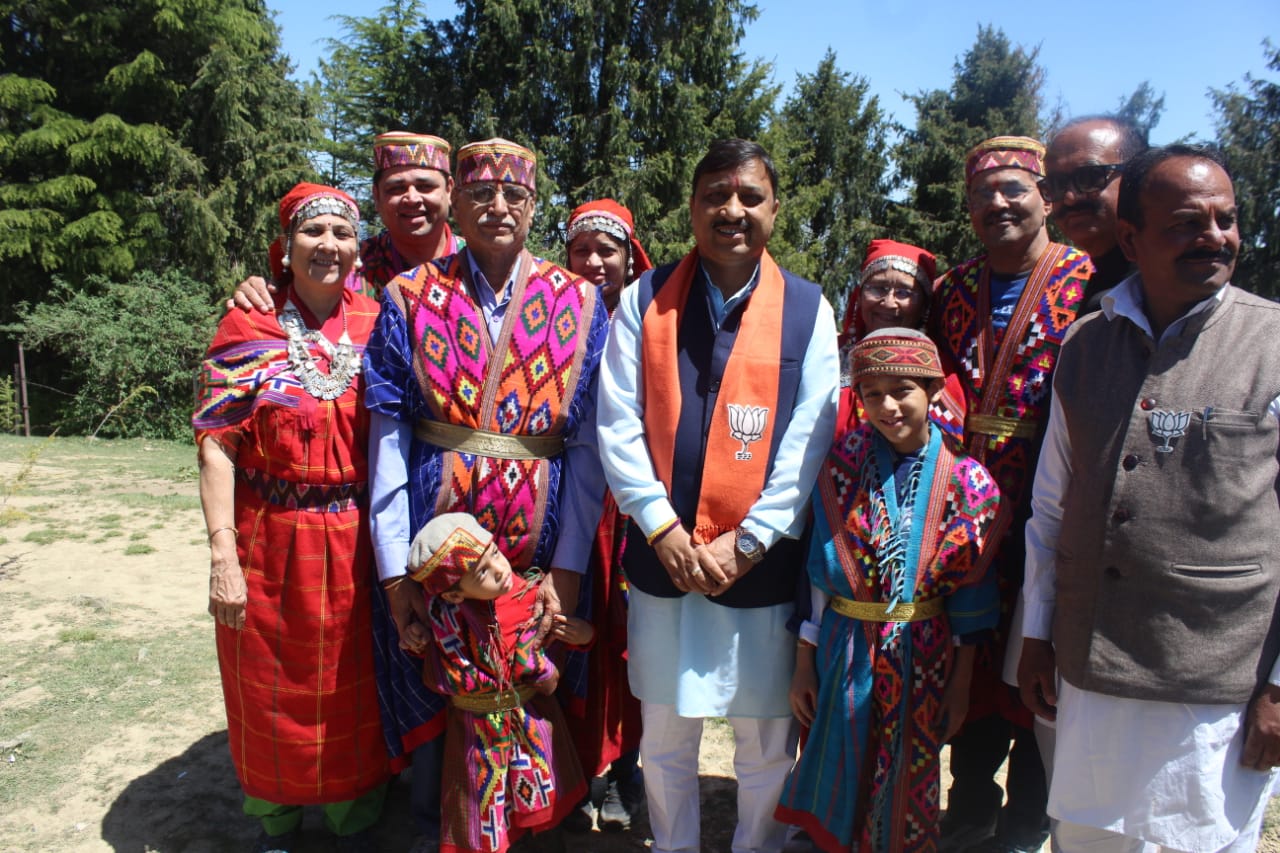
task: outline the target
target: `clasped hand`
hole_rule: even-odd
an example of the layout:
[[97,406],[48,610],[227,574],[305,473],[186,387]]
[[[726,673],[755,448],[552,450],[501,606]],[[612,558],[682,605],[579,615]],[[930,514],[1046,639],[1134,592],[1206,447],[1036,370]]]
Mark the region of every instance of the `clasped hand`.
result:
[[738,554],[735,545],[735,533],[730,531],[703,545],[694,545],[688,532],[682,526],[678,525],[655,542],[655,551],[675,586],[683,592],[695,592],[707,595],[721,595],[754,566],[750,561]]

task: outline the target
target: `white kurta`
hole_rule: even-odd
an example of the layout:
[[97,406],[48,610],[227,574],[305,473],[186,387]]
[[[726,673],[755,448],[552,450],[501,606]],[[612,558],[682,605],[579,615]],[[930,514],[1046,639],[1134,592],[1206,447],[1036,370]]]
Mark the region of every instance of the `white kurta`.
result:
[[[1276,775],[1245,768],[1240,763],[1245,705],[1192,705],[1117,697],[1080,689],[1059,678],[1057,733],[1048,811],[1056,819],[1098,828],[1179,850],[1214,851],[1229,845],[1249,824]],[[1032,517],[1026,526],[1027,564],[1022,596],[1023,636],[1050,640],[1055,598],[1055,550],[1062,519],[1062,499],[1071,476],[1070,445],[1064,414],[1055,395],[1032,493]],[[1154,337],[1143,311],[1140,280],[1135,274],[1101,299],[1107,322],[1132,322],[1139,333]],[[1198,304],[1165,331],[1164,336],[1177,334],[1189,316],[1209,308],[1221,293]],[[1280,417],[1280,398],[1268,410]],[[1280,684],[1274,668],[1270,681]]]
[[[675,705],[681,716],[788,717],[791,713],[787,696],[794,663],[794,642],[784,626],[795,606],[791,603],[755,608],[727,608],[696,594],[661,599],[632,588],[628,631],[629,675],[634,694],[645,702]],[[837,395],[838,361],[833,313],[823,298],[802,365],[796,401],[763,491],[741,523],[769,548],[782,537],[797,537],[805,525],[808,498],[833,434]],[[664,485],[656,477],[643,430],[644,397],[640,374],[641,328],[637,286],[626,288],[614,317],[601,369],[599,402],[599,441],[603,465],[618,505],[648,536],[675,516]],[[713,313],[721,319],[752,292],[756,278],[726,302],[699,277],[689,298],[711,298]]]

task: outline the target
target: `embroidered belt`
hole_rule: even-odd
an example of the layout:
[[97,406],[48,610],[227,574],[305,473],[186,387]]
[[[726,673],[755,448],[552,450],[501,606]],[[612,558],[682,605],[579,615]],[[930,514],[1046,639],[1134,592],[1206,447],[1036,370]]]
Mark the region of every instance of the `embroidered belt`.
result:
[[1035,422],[994,415],[971,414],[966,417],[965,428],[967,432],[976,433],[1005,438],[1013,437],[1024,438],[1034,437],[1037,426]]
[[501,691],[451,696],[450,700],[454,707],[472,713],[500,713],[515,710],[523,705],[536,692],[534,687],[527,685],[521,685],[515,688]]
[[367,489],[367,482],[361,482],[331,485],[301,483],[274,477],[265,472],[250,468],[237,468],[237,475],[256,491],[265,502],[275,506],[284,506],[295,509],[325,512],[341,512],[359,508],[363,504]]
[[938,597],[921,601],[900,603],[888,610],[883,602],[865,602],[832,595],[828,605],[837,612],[847,617],[861,621],[872,622],[910,622],[921,621],[940,615],[944,608],[944,600]]
[[414,433],[418,439],[449,450],[496,458],[525,460],[553,458],[563,452],[565,443],[563,435],[523,435],[499,433],[469,428],[427,419],[418,419]]

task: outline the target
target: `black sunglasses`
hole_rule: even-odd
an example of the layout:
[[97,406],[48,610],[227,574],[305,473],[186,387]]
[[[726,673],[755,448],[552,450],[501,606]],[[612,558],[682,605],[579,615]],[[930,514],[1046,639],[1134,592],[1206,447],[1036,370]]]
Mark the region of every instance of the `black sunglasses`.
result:
[[1050,201],[1057,201],[1062,199],[1068,189],[1079,195],[1096,193],[1104,189],[1123,168],[1124,164],[1092,164],[1079,167],[1065,174],[1047,175],[1039,183],[1043,196]]

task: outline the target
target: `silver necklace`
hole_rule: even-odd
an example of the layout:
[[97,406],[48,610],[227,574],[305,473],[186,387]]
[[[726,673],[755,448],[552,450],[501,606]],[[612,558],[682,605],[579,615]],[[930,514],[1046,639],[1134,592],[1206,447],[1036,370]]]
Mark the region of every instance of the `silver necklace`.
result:
[[[336,346],[319,331],[308,329],[298,309],[291,299],[286,301],[278,321],[288,337],[287,352],[290,366],[306,392],[317,399],[332,400],[342,395],[360,372],[361,361],[347,333],[345,306],[342,307],[343,332]],[[311,350],[312,346],[318,347],[329,360],[329,373],[320,372],[316,364],[316,357]]]

